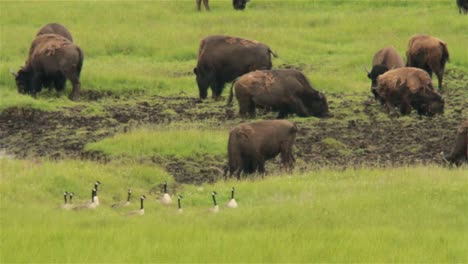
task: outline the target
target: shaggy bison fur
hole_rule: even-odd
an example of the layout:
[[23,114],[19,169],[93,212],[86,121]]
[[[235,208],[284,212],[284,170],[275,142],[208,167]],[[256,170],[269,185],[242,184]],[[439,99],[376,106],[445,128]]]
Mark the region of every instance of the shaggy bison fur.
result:
[[375,99],[378,99],[378,95],[376,91],[377,83],[377,78],[381,75],[390,70],[398,68],[404,67],[404,63],[402,58],[397,51],[393,46],[389,46],[384,48],[380,50],[374,55],[372,63],[372,68],[370,72],[368,72],[368,78],[371,79],[371,91],[374,95]]
[[446,155],[444,155],[445,160],[446,160],[451,164],[455,163],[459,167],[463,162],[468,160],[468,119],[461,124],[460,125],[457,130],[457,133],[454,145],[450,153]]
[[271,69],[272,65],[271,60],[271,54],[275,55],[268,46],[259,42],[230,36],[215,35],[204,38],[200,44],[197,66],[194,69],[199,90],[200,99],[206,99],[208,87],[211,87],[213,98],[218,99],[221,94],[226,82],[231,82],[236,78],[248,72],[261,69]]
[[395,106],[399,107],[401,114],[405,115],[410,113],[412,108],[416,109],[419,115],[423,115],[432,116],[439,113],[443,113],[444,109],[444,101],[439,93],[435,91],[432,85],[431,79],[427,73],[421,69],[410,67],[405,67],[386,72],[386,73],[378,77],[377,91],[380,97],[381,103],[385,104],[388,113]]
[[41,91],[42,87],[47,87],[54,86],[58,92],[64,90],[67,79],[71,81],[73,87],[70,96],[71,100],[78,100],[80,91],[80,75],[84,58],[82,50],[76,45],[69,40],[62,36],[54,34],[43,34],[36,37],[31,46],[28,59],[24,67],[14,74],[19,94],[30,94],[34,96]]
[[281,152],[281,161],[282,167],[288,170],[292,170],[294,166],[295,160],[292,151],[296,136],[297,128],[295,124],[286,120],[268,120],[258,122],[241,124],[231,130],[229,135],[228,146],[228,164],[225,170],[225,177],[228,171],[231,176],[236,175],[239,180],[241,173],[250,174],[258,171],[259,173],[264,174],[265,170],[265,161],[275,158]]
[[432,79],[432,73],[435,73],[438,79],[438,86],[439,90],[443,90],[443,78],[445,67],[446,62],[449,61],[449,54],[447,44],[443,41],[434,37],[427,35],[414,35],[409,41],[409,42],[406,54],[407,58],[407,67],[414,67],[422,69],[429,73]]
[[328,115],[328,104],[325,95],[313,89],[306,77],[300,71],[289,69],[284,69],[280,70],[264,70],[251,72],[244,75],[237,79],[231,88],[228,105],[231,104],[233,96],[233,86],[234,88],[236,97],[239,103],[239,112],[241,116],[246,116],[248,113],[251,117],[255,116],[255,111],[256,107],[260,107],[279,111],[277,118],[285,118],[289,114],[294,113],[301,117],[315,116],[318,117],[324,117]]

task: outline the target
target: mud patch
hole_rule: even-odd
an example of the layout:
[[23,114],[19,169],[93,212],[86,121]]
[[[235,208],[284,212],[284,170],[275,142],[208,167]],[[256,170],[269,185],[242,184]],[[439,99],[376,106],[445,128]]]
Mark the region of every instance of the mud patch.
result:
[[[451,89],[443,93],[446,103],[446,114],[434,118],[418,117],[415,112],[408,116],[396,118],[389,118],[369,93],[341,94],[327,94],[332,118],[298,118],[294,119],[299,129],[295,147],[296,171],[309,171],[326,166],[338,168],[366,166],[393,166],[421,164],[443,164],[439,151],[449,151],[455,139],[456,130],[461,121],[468,118],[468,97],[466,89]],[[100,162],[110,162],[110,157],[98,152],[88,152],[83,149],[85,145],[120,132],[125,132],[141,125],[154,124],[162,125],[171,123],[188,124],[192,122],[208,123],[212,125],[228,129],[244,121],[238,117],[237,106],[227,109],[224,102],[217,102],[209,100],[202,102],[195,98],[180,96],[168,97],[155,96],[143,98],[138,101],[119,101],[111,104],[107,101],[100,106],[104,111],[97,116],[86,115],[86,106],[59,109],[61,111],[49,112],[26,108],[10,108],[0,113],[0,148],[3,156],[12,155],[19,158],[36,157],[44,157],[56,159],[69,158],[91,159]],[[222,178],[226,156],[206,156],[201,155],[183,159],[172,157],[148,157],[140,162],[152,162],[167,169],[179,183],[192,183],[213,182]],[[276,172],[279,168],[279,159],[267,162],[267,173]],[[258,119],[274,119],[276,113],[258,114]],[[457,79],[447,78],[447,82],[452,88]]]

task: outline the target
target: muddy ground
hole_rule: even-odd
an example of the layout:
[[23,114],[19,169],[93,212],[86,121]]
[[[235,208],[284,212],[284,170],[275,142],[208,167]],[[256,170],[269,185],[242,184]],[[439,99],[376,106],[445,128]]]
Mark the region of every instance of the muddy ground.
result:
[[[348,94],[326,94],[333,117],[324,119],[312,118],[303,119],[292,117],[299,127],[295,149],[296,169],[300,171],[314,170],[323,166],[340,168],[366,166],[394,166],[436,163],[441,165],[440,151],[449,151],[454,140],[456,128],[461,121],[468,118],[468,81],[466,76],[453,72],[447,79],[447,83],[456,87],[445,93],[446,107],[445,114],[434,118],[418,117],[414,111],[407,117],[389,117],[368,93]],[[84,151],[85,145],[120,132],[124,133],[136,127],[149,124],[162,126],[173,122],[185,124],[192,122],[203,123],[228,129],[244,120],[239,119],[236,108],[230,109],[226,108],[223,102],[204,101],[200,103],[197,98],[183,97],[168,97],[154,96],[126,102],[124,98],[115,98],[115,104],[106,104],[99,115],[86,115],[86,106],[60,109],[60,111],[46,112],[34,109],[10,108],[0,113],[0,150],[19,158],[44,157],[55,159],[78,158],[107,162],[112,158],[101,153]],[[182,160],[170,157],[161,157],[156,154],[148,161],[164,166],[180,183],[214,182],[222,176],[223,166],[226,160],[225,156],[200,156]],[[275,172],[278,168],[278,160],[267,163],[267,172]],[[263,119],[274,119],[275,113],[261,113],[256,116]],[[99,100],[103,94],[89,93],[88,100]]]

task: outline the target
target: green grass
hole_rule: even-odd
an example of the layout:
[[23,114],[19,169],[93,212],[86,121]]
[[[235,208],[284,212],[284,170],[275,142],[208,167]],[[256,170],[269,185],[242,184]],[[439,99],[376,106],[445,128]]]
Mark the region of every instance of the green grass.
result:
[[228,131],[223,131],[203,129],[197,129],[193,127],[182,127],[177,128],[157,127],[152,129],[148,128],[138,129],[129,133],[118,134],[110,138],[106,138],[98,142],[93,143],[86,145],[86,150],[93,151],[100,151],[108,155],[115,157],[139,158],[156,156],[172,156],[180,158],[193,156],[202,154],[217,155],[226,154]]
[[[257,40],[268,44],[281,58],[273,60],[274,68],[284,64],[300,65],[317,90],[328,92],[347,92],[368,91],[369,81],[364,72],[364,66],[370,67],[372,57],[377,50],[388,45],[394,45],[403,57],[409,37],[417,33],[427,33],[447,41],[451,57],[448,68],[456,68],[468,73],[468,54],[464,43],[468,42],[466,31],[466,17],[458,15],[454,1],[449,0],[433,1],[387,1],[378,5],[372,1],[265,1],[258,0],[250,3],[244,12],[234,12],[230,4],[225,1],[212,1],[212,12],[195,12],[195,4],[187,1],[161,1],[130,3],[126,2],[2,2],[0,49],[0,85],[2,97],[7,96],[9,100],[1,100],[0,109],[15,105],[27,104],[36,107],[48,108],[41,104],[34,104],[17,94],[14,81],[9,72],[10,68],[17,69],[24,63],[29,46],[35,34],[41,26],[49,22],[57,21],[67,26],[72,33],[76,42],[85,51],[85,60],[82,75],[82,90],[108,91],[131,96],[135,93],[166,95],[182,93],[196,97],[198,92],[192,70],[196,63],[197,51],[200,39],[211,34],[229,34]],[[44,104],[51,104],[50,108],[62,102],[53,100]],[[36,12],[40,9],[48,12]]]
[[[270,176],[261,181],[255,180],[219,182],[213,185],[194,186],[186,185],[179,186],[177,192],[183,194],[184,214],[175,214],[175,206],[164,208],[155,201],[157,195],[146,192],[154,185],[167,178],[162,171],[138,164],[131,169],[121,164],[100,165],[89,162],[63,161],[57,163],[47,161],[33,162],[2,159],[1,190],[1,262],[207,262],[466,262],[468,242],[468,177],[464,169],[450,170],[438,167],[426,167],[391,169],[325,170],[289,176]],[[73,188],[82,200],[95,179],[101,179],[102,186],[99,196],[103,205],[93,211],[75,212],[56,209],[62,201],[61,194],[65,188]],[[130,184],[139,193],[147,193],[146,214],[142,217],[129,218],[121,215],[127,210],[137,209],[137,205],[116,212],[108,207],[119,189],[122,200]],[[230,186],[236,186],[239,208],[234,211],[222,207],[220,213],[212,215],[206,211],[211,205],[210,191],[216,190],[221,205],[228,200]]]

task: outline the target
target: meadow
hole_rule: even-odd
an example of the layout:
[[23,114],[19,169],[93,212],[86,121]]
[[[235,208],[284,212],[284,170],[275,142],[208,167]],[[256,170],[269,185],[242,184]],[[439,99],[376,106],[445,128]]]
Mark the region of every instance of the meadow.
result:
[[[251,0],[245,11],[234,11],[229,0],[210,0],[211,12],[195,12],[195,1],[102,1],[94,2],[0,1],[0,122],[0,218],[0,262],[296,262],[468,262],[468,167],[449,168],[438,161],[438,152],[449,149],[457,124],[468,117],[468,16],[459,15],[454,0],[334,1],[304,0],[275,1]],[[196,64],[199,41],[210,34],[225,34],[253,39],[268,44],[280,57],[273,59],[273,68],[295,68],[304,72],[315,88],[328,96],[334,118],[327,119],[291,117],[302,130],[298,138],[296,171],[290,175],[278,170],[277,161],[268,163],[265,179],[257,175],[239,181],[222,178],[222,166],[225,162],[227,135],[230,128],[243,121],[234,110],[226,110],[225,102],[197,102],[198,90],[192,70]],[[372,55],[383,46],[392,45],[404,56],[408,39],[416,33],[430,34],[447,42],[450,54],[446,77],[446,114],[431,119],[418,117],[414,114],[394,120],[382,113],[375,102],[368,103],[370,83],[363,68],[371,68]],[[61,96],[44,90],[37,99],[18,94],[10,69],[17,70],[23,65],[31,42],[39,28],[50,21],[65,24],[86,55],[81,76],[82,98],[75,103],[67,99],[71,84]],[[102,204],[97,210],[71,211],[61,209],[63,191],[74,191],[76,205],[87,201],[92,184],[97,180],[102,181],[98,196]],[[171,195],[182,194],[184,213],[178,215],[175,204],[166,208],[157,202],[163,181],[168,182]],[[138,208],[137,196],[146,193],[145,216],[128,218],[124,212]],[[135,195],[129,208],[114,210],[109,205],[125,199],[129,187]],[[233,185],[240,208],[233,210],[224,207]],[[212,205],[210,193],[215,190],[222,210],[217,214],[207,212]],[[373,134],[370,141],[361,137],[365,134]],[[274,118],[273,113],[259,118]],[[354,123],[359,131],[350,129]]]

